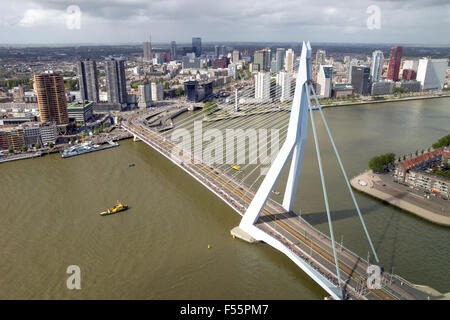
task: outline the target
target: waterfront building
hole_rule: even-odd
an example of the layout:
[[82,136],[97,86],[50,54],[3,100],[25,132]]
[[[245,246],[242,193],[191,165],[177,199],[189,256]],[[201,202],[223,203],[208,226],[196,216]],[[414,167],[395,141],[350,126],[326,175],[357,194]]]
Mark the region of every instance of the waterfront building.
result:
[[409,60],[404,60],[402,68],[403,70],[408,69],[415,70],[413,71],[417,72],[419,61],[418,59],[407,59]]
[[388,80],[384,81],[379,81],[372,84],[371,89],[371,95],[377,96],[375,95],[381,95],[392,94],[395,84],[395,82]]
[[155,101],[163,100],[164,93],[163,89],[163,85],[152,82],[151,85],[151,98],[154,102]]
[[344,98],[350,96],[352,96],[354,93],[354,89],[352,85],[348,84],[337,84],[333,86],[333,97],[336,98]]
[[83,61],[78,61],[77,66],[78,75],[78,79],[80,91],[81,101],[88,101],[99,102],[99,92],[96,61],[90,60],[85,60]]
[[259,100],[268,101],[270,98],[270,73],[262,72],[258,72],[255,76],[255,98]]
[[46,122],[48,123],[42,123],[40,124],[40,128],[41,140],[43,145],[48,145],[46,144],[51,143],[55,144],[58,136],[58,133],[56,125],[54,123],[50,123]]
[[127,103],[126,78],[125,74],[125,70],[124,59],[119,59],[111,58],[105,61],[105,65],[107,88],[107,99],[110,104],[119,104],[123,105]]
[[288,72],[283,71],[278,74],[276,78],[277,94],[277,98],[279,97],[280,101],[282,102],[291,101],[292,99],[292,74]]
[[177,48],[176,43],[175,41],[171,41],[170,46],[170,52],[171,60],[177,60]]
[[14,127],[16,128],[8,128],[4,129],[6,133],[6,135],[8,142],[8,148],[11,147],[15,151],[21,151],[22,147],[26,145],[23,128],[19,127]]
[[68,105],[68,111],[69,119],[70,121],[74,121],[78,123],[86,124],[87,121],[93,117],[93,108],[94,102],[90,102],[86,103],[82,102],[80,103],[73,103]]
[[351,81],[351,83],[354,89],[354,93],[357,94],[364,95],[368,95],[370,87],[369,86],[369,77],[370,69],[369,67],[361,66],[352,66]]
[[151,85],[148,83],[143,83],[138,86],[138,107],[142,109],[144,109],[152,105],[152,98]]
[[193,37],[192,40],[192,52],[194,52],[196,56],[196,57],[200,57],[202,53],[202,41],[200,37]]
[[286,51],[285,58],[285,71],[293,73],[294,71],[294,64],[295,54],[293,50],[294,49],[289,49]]
[[418,70],[416,78],[421,84],[423,90],[438,89],[442,89],[444,85],[445,78],[448,66],[448,59],[435,59],[425,58],[419,60]]
[[394,46],[391,48],[390,55],[390,59],[388,69],[387,79],[389,80],[398,81],[399,77],[399,73],[401,62],[402,55],[402,51],[403,47],[401,46]]
[[399,82],[398,81],[396,85],[399,87],[403,88],[405,92],[417,92],[421,91],[421,84],[419,81],[415,80],[403,80]]
[[34,75],[34,85],[37,96],[38,106],[40,114],[40,122],[54,122],[58,125],[65,125],[69,123],[69,120],[67,110],[67,103],[63,78],[61,75],[49,73]]
[[332,70],[333,70],[331,65],[321,65],[319,71],[317,78],[317,84],[321,87],[319,88],[318,92],[321,97],[327,98],[331,97],[332,81]]
[[371,75],[370,73],[372,83],[379,81],[383,72],[383,66],[384,56],[382,51],[378,50],[377,50],[373,52],[372,56]]

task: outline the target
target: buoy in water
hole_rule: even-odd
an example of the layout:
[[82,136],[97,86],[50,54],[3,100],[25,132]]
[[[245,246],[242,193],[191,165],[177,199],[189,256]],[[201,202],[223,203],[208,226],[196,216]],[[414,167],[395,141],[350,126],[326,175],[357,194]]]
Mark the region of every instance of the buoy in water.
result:
[[211,247],[208,243],[208,249],[212,248]]

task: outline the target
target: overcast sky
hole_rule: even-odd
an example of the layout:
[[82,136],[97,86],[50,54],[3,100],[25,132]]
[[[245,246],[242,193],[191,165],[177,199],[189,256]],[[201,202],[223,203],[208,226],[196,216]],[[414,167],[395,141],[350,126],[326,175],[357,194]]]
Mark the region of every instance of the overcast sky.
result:
[[[134,43],[144,41],[151,34],[153,42],[168,42],[173,39],[179,42],[189,42],[193,36],[202,37],[203,42],[226,41],[270,41],[291,42],[305,40],[316,42],[395,43],[435,44],[446,45],[450,44],[450,0],[445,0],[0,0],[0,44],[11,43],[37,44],[44,43]],[[376,26],[378,7],[379,9],[379,29],[369,29],[367,25],[368,18],[371,26]],[[80,19],[77,21],[77,7],[81,8]]]

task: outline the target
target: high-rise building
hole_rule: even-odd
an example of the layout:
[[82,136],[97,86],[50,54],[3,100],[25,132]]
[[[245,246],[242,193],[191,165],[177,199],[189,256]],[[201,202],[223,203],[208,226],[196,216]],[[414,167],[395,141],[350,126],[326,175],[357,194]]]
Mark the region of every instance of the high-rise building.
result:
[[253,64],[256,65],[258,65],[258,70],[262,72],[270,70],[269,69],[269,53],[268,49],[263,49],[254,52],[254,60]]
[[402,74],[402,79],[405,80],[415,80],[417,75],[415,70],[411,69],[403,69]]
[[326,51],[323,49],[319,49],[316,51],[315,64],[315,71],[313,75],[314,78],[317,78],[317,76],[320,70],[320,66],[323,65],[325,65],[326,57]]
[[59,74],[45,73],[38,75],[34,75],[34,85],[37,96],[38,106],[40,114],[40,122],[54,122],[58,125],[64,125],[69,123],[65,90],[63,77]]
[[155,101],[163,100],[164,93],[163,89],[163,85],[152,82],[151,85],[151,90],[152,100]]
[[219,57],[219,45],[215,45],[214,48],[214,57],[217,58]]
[[219,49],[219,57],[220,55],[225,56],[226,54],[226,50],[227,52],[225,45],[221,45]]
[[398,81],[399,77],[399,71],[401,63],[402,53],[403,46],[393,46],[391,49],[390,54],[390,58],[387,77],[388,80]]
[[177,48],[176,43],[175,41],[171,41],[170,46],[170,51],[171,59],[173,60],[177,60]]
[[378,50],[375,50],[372,55],[371,75],[371,82],[373,83],[378,81],[382,78],[381,77],[383,70],[383,64],[384,56],[382,51]]
[[99,102],[99,91],[98,84],[97,69],[96,62],[92,60],[87,60],[83,61],[78,61],[77,65],[78,77],[81,99],[82,101],[86,101]]
[[425,58],[419,60],[418,69],[416,78],[421,84],[423,90],[438,89],[442,89],[444,84],[446,72],[448,67],[448,59],[435,59]]
[[214,59],[212,62],[212,67],[216,69],[219,68],[227,68],[229,63],[229,59],[225,56],[222,57],[217,59]]
[[351,81],[351,83],[354,89],[354,93],[356,94],[365,95],[369,94],[369,85],[370,85],[369,81],[370,69],[369,67],[361,66],[352,66]]
[[262,72],[258,72],[255,76],[255,98],[260,100],[264,100],[265,101],[270,99],[270,73]]
[[327,98],[331,97],[332,83],[332,66],[330,65],[321,65],[319,71],[317,78],[317,83],[320,87],[319,95],[322,97],[326,97]]
[[149,42],[144,42],[143,47],[143,60],[148,62],[152,62],[153,56],[152,50],[151,37]]
[[275,63],[276,69],[274,72],[281,72],[284,68],[285,62],[286,50],[283,48],[277,48],[276,55],[276,60],[275,58],[276,64]]
[[409,69],[414,70],[417,74],[417,72],[419,61],[418,59],[413,59],[415,60],[410,59],[408,60],[404,60],[402,68],[403,70],[405,69]]
[[235,81],[237,79],[238,75],[237,69],[237,65],[233,63],[232,63],[228,65],[228,75],[232,77]]
[[280,101],[283,102],[292,100],[292,73],[291,73],[283,71],[279,72],[276,78],[277,93],[277,97],[279,96]]
[[232,61],[234,64],[238,64],[240,60],[240,52],[237,50],[233,50],[232,55]]
[[111,58],[105,61],[105,65],[107,88],[107,97],[109,103],[114,104],[127,104],[126,78],[125,73],[124,59],[119,59]]
[[138,86],[138,107],[144,109],[152,105],[152,98],[151,87],[149,83],[143,83]]
[[198,57],[201,56],[202,52],[202,42],[200,37],[193,37],[192,40],[192,50],[195,54],[197,58]]
[[293,50],[294,49],[289,49],[286,51],[285,60],[285,71],[293,73],[294,71],[294,64],[295,54]]

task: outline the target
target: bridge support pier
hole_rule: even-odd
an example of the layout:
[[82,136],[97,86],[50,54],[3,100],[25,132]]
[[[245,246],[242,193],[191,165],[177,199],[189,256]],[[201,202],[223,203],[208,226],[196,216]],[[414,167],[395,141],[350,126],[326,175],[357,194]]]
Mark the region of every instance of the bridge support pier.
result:
[[135,135],[133,135],[133,141],[136,142],[141,140]]
[[230,231],[230,232],[233,237],[234,238],[238,238],[245,241],[249,243],[255,243],[260,242],[254,238],[243,230],[238,226],[234,228]]

